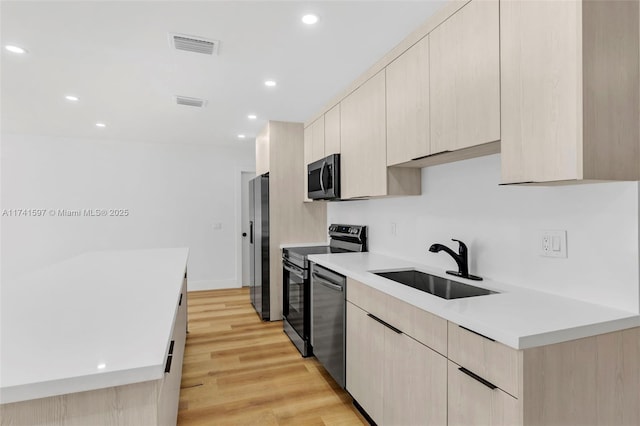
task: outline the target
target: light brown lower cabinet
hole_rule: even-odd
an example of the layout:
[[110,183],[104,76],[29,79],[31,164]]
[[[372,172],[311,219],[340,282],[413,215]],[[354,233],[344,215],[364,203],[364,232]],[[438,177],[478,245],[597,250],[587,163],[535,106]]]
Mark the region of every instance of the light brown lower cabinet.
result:
[[447,359],[404,333],[385,328],[385,339],[383,393],[383,425],[444,425],[447,421],[447,393]]
[[446,358],[374,315],[367,312],[350,302],[347,302],[347,389],[357,402],[378,425],[446,425],[446,387],[447,377]]
[[561,425],[601,425],[614,426],[640,425],[640,327],[521,350],[516,350],[450,322],[448,336],[449,377],[448,404],[449,424],[480,425],[522,425],[526,426]]
[[346,359],[346,388],[359,404],[376,423],[382,422],[384,351],[384,327],[367,316],[366,312],[347,301],[347,327],[346,344],[347,348]]
[[356,401],[378,425],[427,425],[582,426],[587,425],[640,426],[640,327],[531,348],[518,350],[415,307],[348,277],[347,284],[347,353],[346,388]]
[[483,382],[481,378],[474,378],[473,373],[448,360],[448,390],[447,405],[448,425],[453,426],[483,425],[490,426],[511,426],[520,424],[518,400],[500,389]]

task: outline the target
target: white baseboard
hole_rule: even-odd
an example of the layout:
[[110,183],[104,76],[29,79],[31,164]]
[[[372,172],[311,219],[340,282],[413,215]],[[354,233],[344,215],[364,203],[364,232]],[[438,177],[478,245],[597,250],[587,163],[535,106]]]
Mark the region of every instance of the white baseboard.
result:
[[187,287],[189,292],[190,291],[211,290],[222,289],[237,288],[241,288],[235,280],[188,280]]

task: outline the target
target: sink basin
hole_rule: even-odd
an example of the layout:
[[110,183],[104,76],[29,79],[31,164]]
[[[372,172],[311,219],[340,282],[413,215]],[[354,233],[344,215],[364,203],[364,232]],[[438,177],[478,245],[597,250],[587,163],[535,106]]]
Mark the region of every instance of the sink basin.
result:
[[454,299],[478,296],[491,294],[497,292],[462,283],[411,269],[412,270],[406,270],[383,272],[373,272],[377,275],[437,296],[446,299]]

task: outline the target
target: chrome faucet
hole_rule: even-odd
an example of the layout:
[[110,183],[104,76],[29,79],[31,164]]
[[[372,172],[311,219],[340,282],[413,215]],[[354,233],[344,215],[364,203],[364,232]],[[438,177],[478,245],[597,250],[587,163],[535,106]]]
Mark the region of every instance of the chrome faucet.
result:
[[431,245],[429,249],[430,252],[437,253],[444,250],[447,253],[454,259],[458,266],[458,272],[449,270],[445,272],[449,274],[472,280],[481,281],[481,277],[469,274],[468,267],[468,250],[466,245],[462,241],[455,239],[451,240],[459,243],[459,247],[458,254],[446,246],[438,243]]

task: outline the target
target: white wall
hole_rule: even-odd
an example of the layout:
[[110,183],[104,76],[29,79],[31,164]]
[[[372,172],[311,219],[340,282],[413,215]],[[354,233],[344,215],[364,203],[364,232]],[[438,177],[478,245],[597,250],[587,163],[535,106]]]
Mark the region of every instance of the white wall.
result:
[[[639,255],[639,229],[640,190],[637,182],[622,182],[549,187],[498,186],[500,179],[500,156],[494,155],[486,157],[422,169],[422,196],[412,197],[329,203],[328,223],[349,223],[370,225],[370,251],[408,259],[444,269],[456,269],[453,259],[444,253],[428,253],[428,247],[435,242],[443,243],[455,249],[458,245],[449,239],[456,238],[466,242],[470,250],[470,272],[498,281],[562,295],[635,312],[640,312]],[[537,231],[546,229],[568,230],[568,259],[538,257]],[[391,233],[391,223],[397,223],[397,235]]]
[[[216,148],[199,145],[178,145],[111,142],[18,135],[2,135],[2,209],[128,209],[130,213],[127,217],[13,217],[2,217],[2,279],[9,279],[33,269],[91,250],[173,247],[189,247],[189,289],[197,289],[239,286],[237,271],[240,237],[236,230],[239,215],[240,169],[254,170],[254,146],[251,142]],[[214,230],[214,223],[223,224],[220,230]]]

